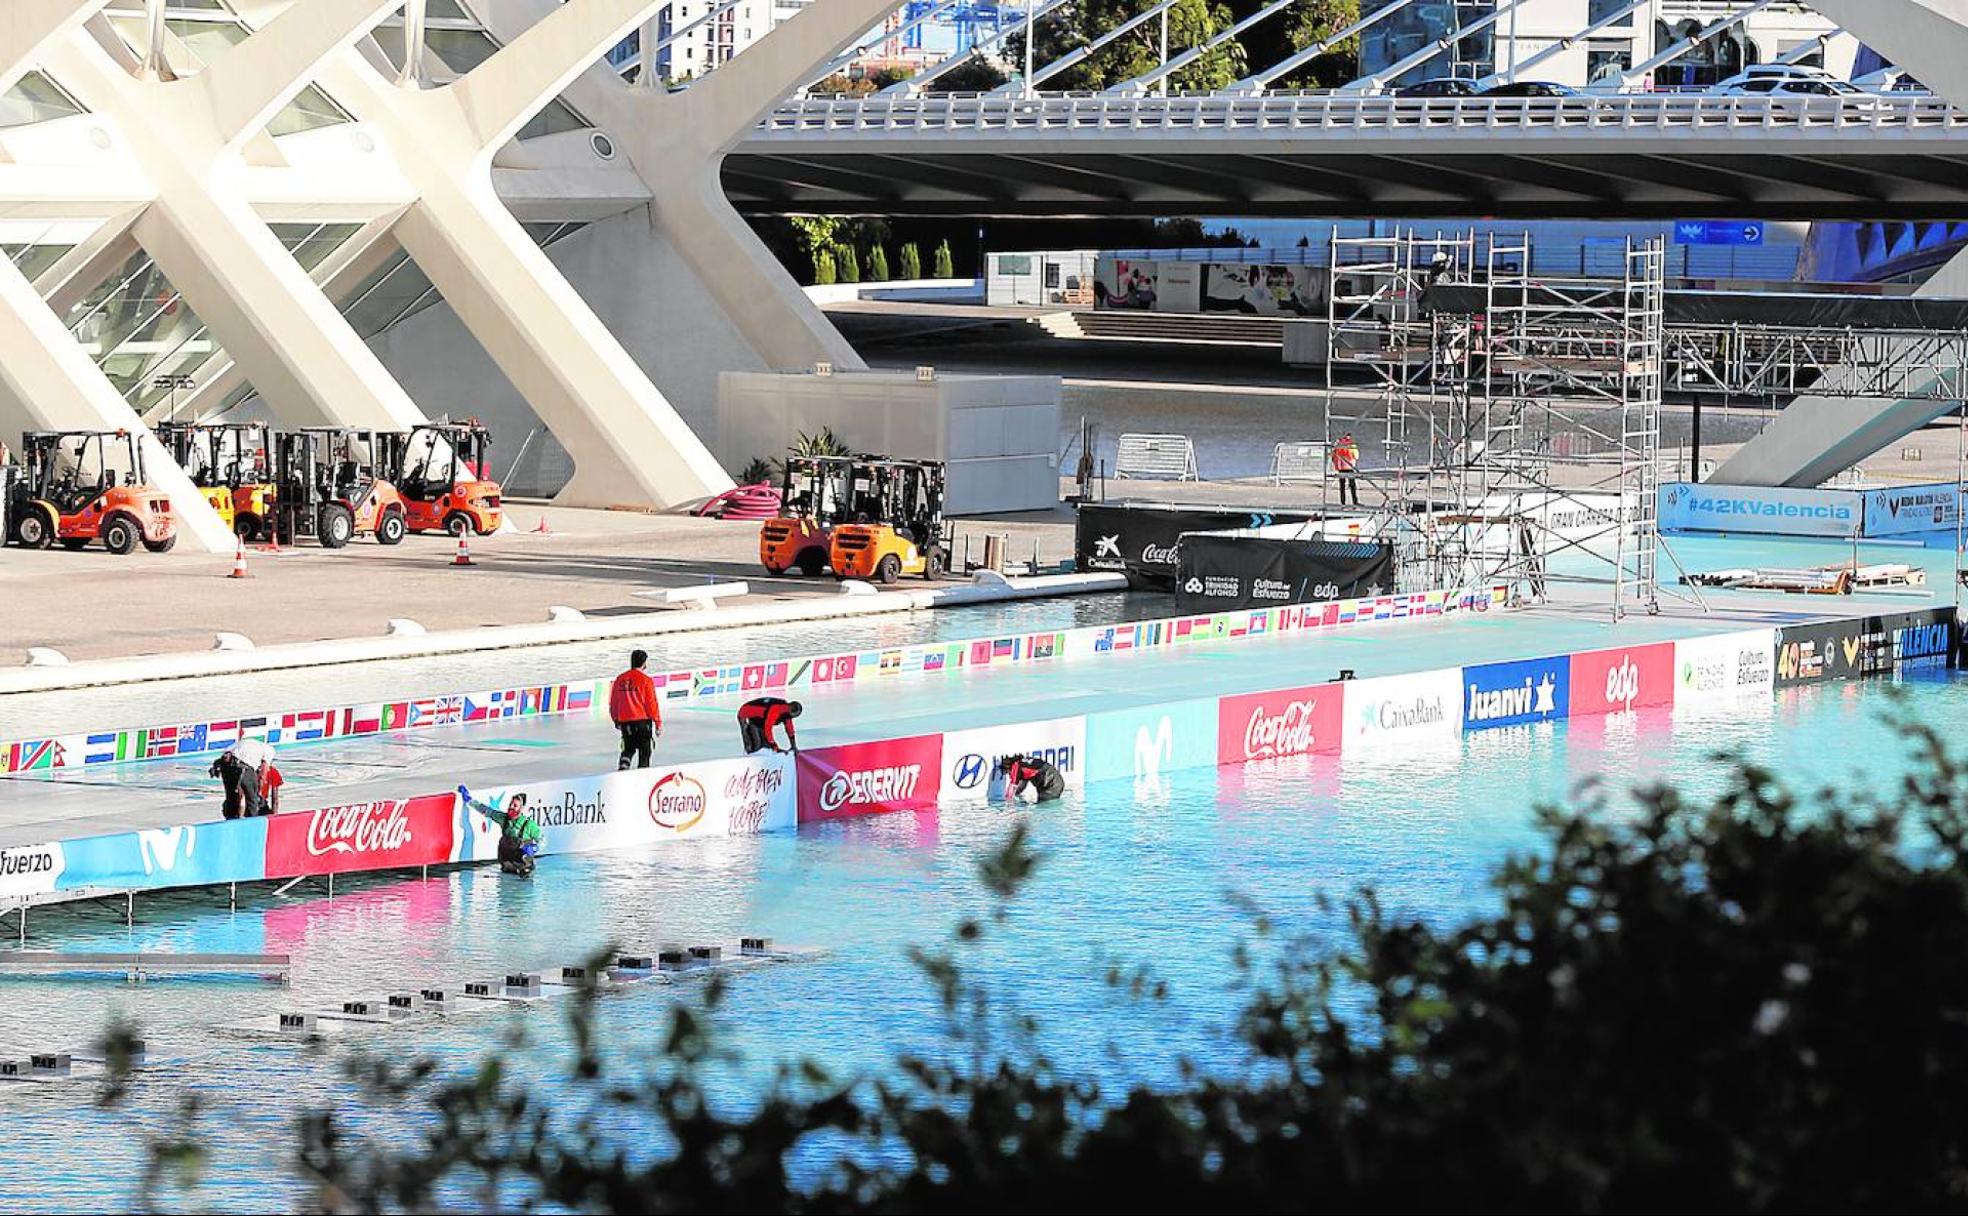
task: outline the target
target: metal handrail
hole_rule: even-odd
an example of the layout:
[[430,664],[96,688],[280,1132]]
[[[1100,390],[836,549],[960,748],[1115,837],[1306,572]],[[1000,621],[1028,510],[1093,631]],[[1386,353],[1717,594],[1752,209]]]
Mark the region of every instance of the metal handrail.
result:
[[1663,93],[1582,95],[1558,98],[1485,97],[1427,98],[1335,94],[1132,96],[1108,94],[889,96],[799,99],[782,104],[763,118],[756,135],[781,136],[819,132],[1148,130],[1181,131],[1341,130],[1349,131],[1544,130],[1585,131],[1615,129],[1680,130],[1708,129],[1934,131],[1968,127],[1968,113],[1935,96],[1783,97]]

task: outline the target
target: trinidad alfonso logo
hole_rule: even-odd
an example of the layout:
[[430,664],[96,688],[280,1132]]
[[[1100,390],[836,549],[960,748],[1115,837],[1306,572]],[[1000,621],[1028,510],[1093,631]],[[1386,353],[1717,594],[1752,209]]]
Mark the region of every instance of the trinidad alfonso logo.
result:
[[651,790],[648,800],[649,815],[657,825],[673,831],[682,832],[694,826],[704,817],[707,807],[707,794],[701,782],[680,772],[670,772],[659,778]]

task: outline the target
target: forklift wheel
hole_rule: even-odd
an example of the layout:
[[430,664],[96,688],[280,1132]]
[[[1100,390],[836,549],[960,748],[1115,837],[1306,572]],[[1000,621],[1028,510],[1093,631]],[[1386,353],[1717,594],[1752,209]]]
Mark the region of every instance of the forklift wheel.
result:
[[464,538],[474,531],[471,518],[463,513],[454,513],[444,518],[444,531],[454,538]]
[[924,558],[925,563],[923,576],[926,581],[934,581],[941,578],[945,571],[945,560],[942,548],[932,545],[925,553]]
[[323,548],[340,549],[347,545],[353,534],[353,516],[349,508],[340,503],[331,502],[321,505],[317,523],[317,540]]
[[826,556],[817,549],[808,549],[800,555],[797,563],[802,573],[808,577],[818,577],[825,569],[827,562]]
[[14,525],[15,540],[23,547],[30,549],[47,549],[53,541],[54,527],[46,514],[39,510],[29,508]]
[[261,535],[262,525],[259,517],[252,514],[243,514],[236,517],[235,524],[235,533],[242,540],[249,543],[259,540]]
[[155,541],[147,539],[143,541],[144,548],[149,552],[155,554],[169,553],[174,547],[177,541],[177,537],[175,533],[160,540]]
[[877,581],[884,585],[893,585],[899,578],[901,567],[901,561],[897,555],[891,553],[883,556],[878,563],[875,573]]
[[61,537],[58,542],[68,551],[82,551],[90,541],[87,537]]
[[115,555],[127,555],[133,551],[141,537],[141,531],[131,519],[121,514],[110,517],[103,525],[100,533],[105,549]]
[[407,531],[407,525],[403,512],[396,510],[389,510],[382,515],[377,524],[376,539],[382,545],[396,545],[404,539]]

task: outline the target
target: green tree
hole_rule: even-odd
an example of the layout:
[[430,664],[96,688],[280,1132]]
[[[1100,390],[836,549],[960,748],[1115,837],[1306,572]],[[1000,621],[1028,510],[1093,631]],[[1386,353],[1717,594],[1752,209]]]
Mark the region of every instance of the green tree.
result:
[[[1299,0],[1283,11],[1249,28],[1235,39],[1241,46],[1249,72],[1280,63],[1301,49],[1323,41],[1357,21],[1361,14],[1361,0]],[[1356,34],[1338,43],[1321,56],[1272,82],[1274,88],[1331,88],[1357,78],[1360,37]],[[1225,0],[1235,21],[1254,14],[1263,6],[1264,0]]]
[[859,258],[852,243],[844,243],[836,249],[837,282],[851,284],[858,283],[862,280]]
[[837,275],[833,252],[829,250],[820,250],[813,255],[814,276],[813,281],[816,285],[833,285],[836,281]]
[[[1106,89],[1148,72],[1161,63],[1161,21],[1153,17],[1082,60],[1039,82],[1041,91]],[[1041,20],[1034,28],[1035,70],[1089,44],[1154,6],[1154,0],[1078,0]],[[1180,0],[1167,11],[1169,57],[1200,45],[1233,23],[1232,5],[1201,0]],[[1234,39],[1203,54],[1167,79],[1171,91],[1207,91],[1224,87],[1241,76],[1245,61],[1244,47]],[[1005,61],[1023,67],[1024,35],[1021,28],[1006,38]]]
[[919,280],[922,276],[919,248],[913,240],[901,246],[899,258],[900,278],[905,281]]
[[947,239],[939,242],[934,252],[932,277],[938,279],[949,279],[955,277],[952,253]]
[[888,261],[884,246],[875,242],[870,249],[866,276],[869,281],[879,282],[886,281],[890,278]]

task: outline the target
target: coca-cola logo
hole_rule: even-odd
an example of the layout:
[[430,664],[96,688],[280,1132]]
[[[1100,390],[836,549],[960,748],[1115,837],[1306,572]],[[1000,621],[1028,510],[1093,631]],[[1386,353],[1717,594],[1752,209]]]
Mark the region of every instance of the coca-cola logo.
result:
[[1313,750],[1316,742],[1314,731],[1315,700],[1309,698],[1288,703],[1280,713],[1268,713],[1263,706],[1255,707],[1247,723],[1244,741],[1245,759],[1256,759],[1298,754]]
[[410,843],[413,837],[405,803],[401,799],[324,808],[312,812],[306,839],[307,853],[317,857],[335,853],[365,854],[395,851]]
[[1177,561],[1177,549],[1176,545],[1160,546],[1150,543],[1142,548],[1140,561],[1145,565],[1174,565]]
[[681,772],[669,772],[660,777],[652,788],[648,800],[648,810],[653,821],[661,827],[680,832],[695,826],[705,815],[707,807],[707,794],[701,782]]

